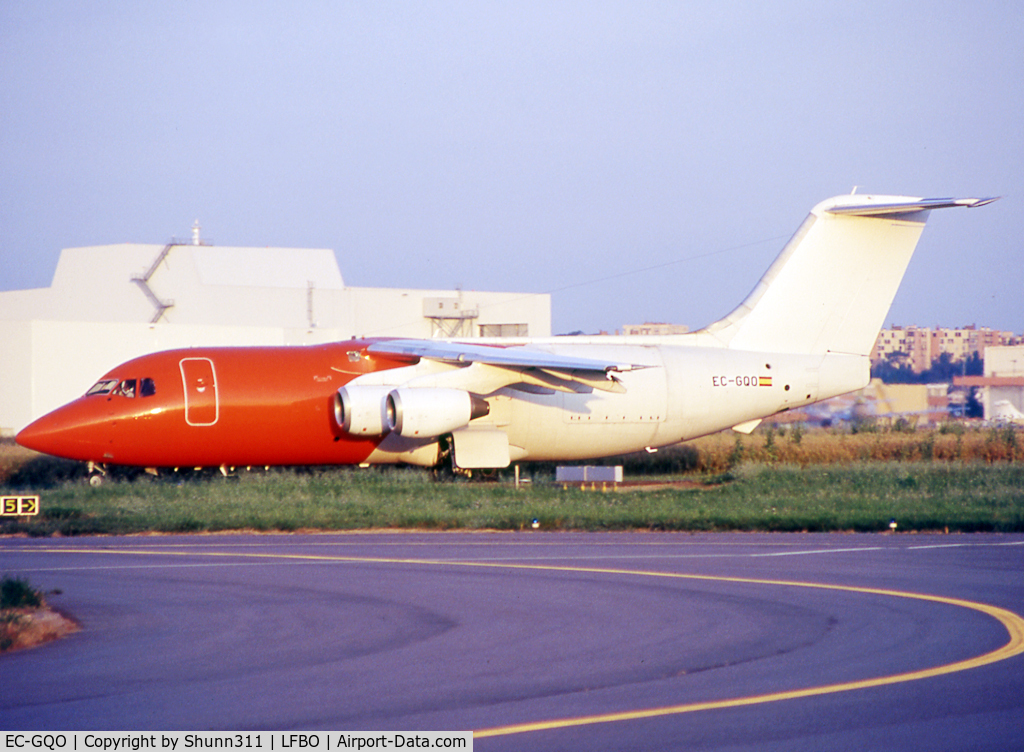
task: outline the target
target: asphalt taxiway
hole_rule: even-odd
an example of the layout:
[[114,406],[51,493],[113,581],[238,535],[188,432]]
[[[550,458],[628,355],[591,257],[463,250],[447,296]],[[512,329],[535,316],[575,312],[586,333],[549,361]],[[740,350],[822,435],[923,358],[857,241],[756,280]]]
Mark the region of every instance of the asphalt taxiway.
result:
[[0,729],[229,729],[476,730],[476,749],[1015,749],[1024,729],[1024,536],[601,534],[525,533],[392,533],[248,536],[244,535],[0,540],[0,571],[26,577],[38,588],[62,590],[49,601],[82,623],[82,632],[41,648],[0,656]]

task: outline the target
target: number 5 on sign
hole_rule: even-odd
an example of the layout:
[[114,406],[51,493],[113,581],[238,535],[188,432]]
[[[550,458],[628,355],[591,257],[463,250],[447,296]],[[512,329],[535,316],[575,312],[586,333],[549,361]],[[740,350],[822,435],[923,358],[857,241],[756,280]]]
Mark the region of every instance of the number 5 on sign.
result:
[[0,516],[31,516],[39,514],[39,496],[4,496],[0,502]]

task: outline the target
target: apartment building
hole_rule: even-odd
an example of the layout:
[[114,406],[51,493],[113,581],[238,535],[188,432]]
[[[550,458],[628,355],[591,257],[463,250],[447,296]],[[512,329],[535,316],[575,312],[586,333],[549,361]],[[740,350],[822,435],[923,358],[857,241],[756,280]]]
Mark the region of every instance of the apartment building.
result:
[[902,359],[917,373],[927,370],[935,359],[939,358],[943,353],[949,353],[953,361],[965,359],[976,353],[983,359],[986,348],[994,346],[1010,346],[1024,343],[1024,336],[1017,336],[1012,332],[994,330],[988,327],[979,327],[972,325],[959,328],[900,326],[880,330],[870,359],[873,364],[885,359],[891,360]]

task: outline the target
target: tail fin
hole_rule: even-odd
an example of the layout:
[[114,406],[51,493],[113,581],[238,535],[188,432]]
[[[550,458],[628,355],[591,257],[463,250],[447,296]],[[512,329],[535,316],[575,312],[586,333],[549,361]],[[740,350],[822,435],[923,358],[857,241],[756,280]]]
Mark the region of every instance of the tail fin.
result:
[[869,355],[931,210],[956,206],[979,207],[997,199],[926,199],[891,196],[846,195],[830,199],[818,204],[745,300],[726,317],[702,330],[733,349],[814,354],[832,352]]

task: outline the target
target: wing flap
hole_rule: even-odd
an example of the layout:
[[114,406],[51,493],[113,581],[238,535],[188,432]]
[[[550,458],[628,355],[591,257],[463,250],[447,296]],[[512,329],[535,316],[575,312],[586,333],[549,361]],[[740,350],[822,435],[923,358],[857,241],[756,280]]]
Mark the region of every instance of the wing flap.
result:
[[368,347],[368,352],[420,358],[442,364],[452,370],[424,375],[409,382],[406,386],[445,386],[464,389],[479,394],[490,394],[505,386],[523,385],[566,392],[586,393],[595,390],[614,393],[624,393],[626,389],[614,373],[649,367],[641,365],[555,354],[533,348],[488,346],[446,341],[396,339],[376,342]]
[[550,369],[503,366],[477,362],[466,365],[454,365],[446,363],[450,370],[421,376],[402,384],[411,387],[442,387],[463,389],[476,394],[485,395],[493,393],[504,387],[524,386],[570,393],[588,393],[595,390],[624,394],[626,388],[616,379],[606,372],[588,371],[563,372]]

